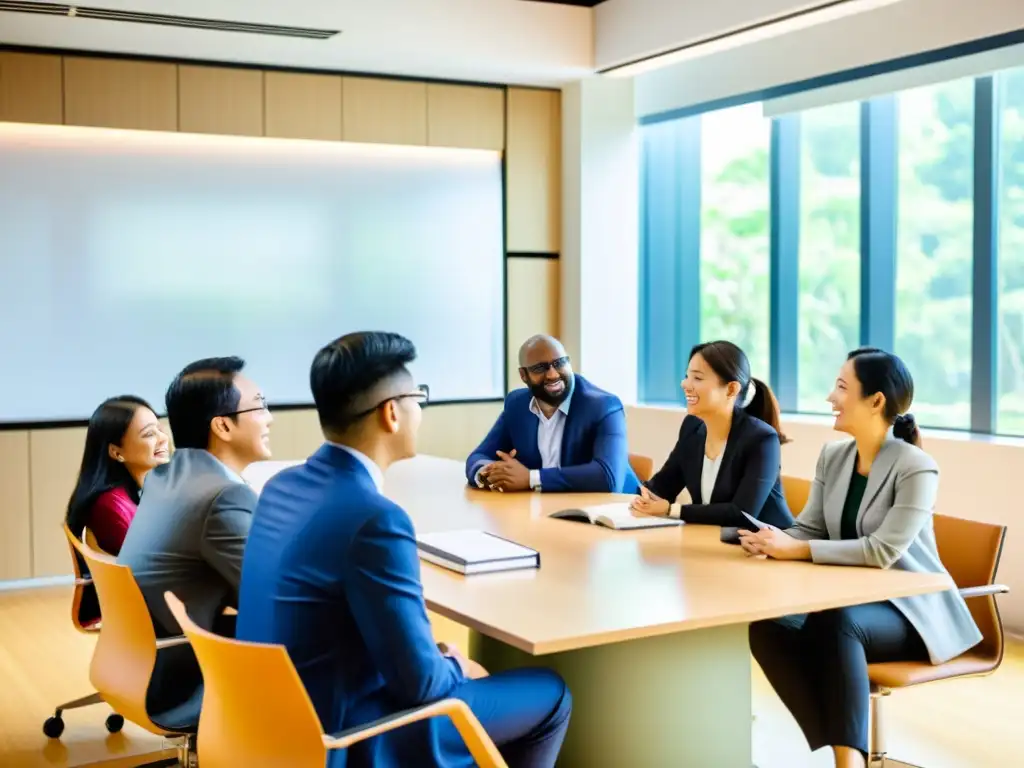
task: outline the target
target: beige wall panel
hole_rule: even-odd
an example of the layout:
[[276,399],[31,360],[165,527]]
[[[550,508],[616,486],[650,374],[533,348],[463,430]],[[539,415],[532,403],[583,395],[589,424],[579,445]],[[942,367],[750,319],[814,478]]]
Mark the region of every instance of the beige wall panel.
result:
[[64,57],[64,87],[65,123],[72,125],[110,127],[114,128],[174,131],[178,130],[178,110],[177,65],[171,63],[89,58]]
[[559,314],[560,296],[560,263],[558,259],[531,257],[510,257],[507,261],[507,326],[509,365],[509,378],[508,385],[510,390],[523,386],[518,373],[518,351],[521,344],[532,335],[542,333],[559,336],[560,332]]
[[179,65],[179,130],[185,132],[231,135],[263,136],[263,72],[259,70],[199,66]]
[[424,409],[422,422],[418,436],[418,453],[464,461],[472,450],[477,446],[491,427],[501,410],[501,403],[483,403],[448,405],[433,405]]
[[507,192],[507,248],[509,252],[542,253],[556,253],[560,252],[561,184],[561,104],[559,91],[511,88],[508,92],[506,166]]
[[68,546],[62,530],[67,504],[76,481],[84,447],[86,428],[34,430],[29,434],[31,471],[31,507],[33,551],[33,575],[37,577],[70,574],[72,570]]
[[277,72],[266,72],[264,80],[265,90],[265,135],[270,137],[341,141],[342,136],[342,80],[341,76]]
[[63,124],[63,84],[62,61],[60,56],[15,53],[0,53],[0,121],[57,124]]
[[504,146],[504,125],[505,119],[504,90],[499,88],[436,84],[432,83],[427,85],[428,129],[428,143],[432,146],[502,150]]
[[32,546],[29,477],[29,433],[25,431],[0,431],[0,531],[0,580],[22,579],[32,577],[31,551]]
[[426,83],[375,78],[362,78],[346,77],[343,81],[343,141],[389,144],[427,145],[427,87]]

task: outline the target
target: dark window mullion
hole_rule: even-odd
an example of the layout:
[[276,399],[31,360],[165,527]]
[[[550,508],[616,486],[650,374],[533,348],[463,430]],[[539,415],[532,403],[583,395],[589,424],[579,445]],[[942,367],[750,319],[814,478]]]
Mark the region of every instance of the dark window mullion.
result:
[[898,190],[898,129],[897,96],[885,95],[861,103],[861,249],[860,342],[892,352],[895,344],[895,314]]
[[800,115],[788,115],[772,120],[770,168],[770,381],[782,410],[795,411],[798,405],[798,370],[799,336],[798,312],[799,290],[799,251],[801,167]]
[[997,366],[998,334],[998,229],[1000,116],[999,112],[998,85],[992,75],[975,79],[974,102],[974,201],[971,402],[971,430],[975,432],[994,432],[996,427],[998,370]]

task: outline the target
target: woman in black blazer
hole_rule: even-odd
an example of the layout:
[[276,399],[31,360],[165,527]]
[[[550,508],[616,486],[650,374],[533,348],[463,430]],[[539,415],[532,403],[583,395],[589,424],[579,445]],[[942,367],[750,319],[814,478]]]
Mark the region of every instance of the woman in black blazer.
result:
[[[739,347],[725,340],[696,345],[691,352],[686,377],[682,384],[687,400],[687,410],[676,445],[662,468],[641,490],[641,495],[631,503],[636,513],[679,517],[685,522],[751,529],[753,525],[744,517],[743,512],[781,529],[793,526],[793,517],[784,498],[780,476],[781,444],[788,441],[780,430],[779,406],[771,390],[765,383],[751,377],[748,359]],[[672,504],[685,486],[693,502],[685,505]]]

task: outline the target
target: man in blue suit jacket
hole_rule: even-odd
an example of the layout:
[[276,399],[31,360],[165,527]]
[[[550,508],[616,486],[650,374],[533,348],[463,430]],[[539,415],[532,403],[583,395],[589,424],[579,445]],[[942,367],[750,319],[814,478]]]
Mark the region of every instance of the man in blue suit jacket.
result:
[[[337,732],[450,696],[466,701],[511,766],[553,766],[568,725],[572,699],[560,676],[543,668],[517,670],[491,675],[453,649],[441,649],[434,643],[424,601],[414,529],[408,513],[382,495],[383,471],[393,462],[413,456],[424,391],[416,387],[406,367],[416,356],[412,343],[396,334],[360,333],[342,337],[319,351],[312,365],[311,387],[327,443],[303,464],[279,473],[265,485],[257,507],[243,558],[237,636],[241,640],[281,644],[288,650],[326,731]],[[332,756],[331,766],[473,766],[473,761],[450,720],[436,717],[374,738]]]
[[469,457],[466,464],[467,480],[479,487],[503,492],[533,490],[548,492],[599,492],[636,493],[640,485],[629,465],[625,415],[619,398],[594,386],[581,375],[573,373],[569,357],[561,343],[550,336],[538,335],[526,340],[519,352],[520,377],[527,387],[508,393],[502,412],[484,440]]

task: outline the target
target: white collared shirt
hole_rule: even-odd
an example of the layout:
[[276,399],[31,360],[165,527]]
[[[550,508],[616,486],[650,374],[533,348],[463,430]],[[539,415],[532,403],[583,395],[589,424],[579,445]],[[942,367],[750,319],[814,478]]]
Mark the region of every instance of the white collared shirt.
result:
[[[537,436],[538,447],[541,458],[542,468],[561,468],[561,449],[565,426],[572,395],[571,391],[569,396],[562,402],[549,419],[544,415],[536,398],[531,399],[530,406],[530,411],[536,415],[539,421]],[[530,487],[537,490],[541,487],[540,470],[530,470]]]
[[343,450],[353,456],[367,471],[370,475],[379,493],[383,493],[384,481],[383,471],[374,461],[364,454],[357,450],[346,445],[328,441],[329,444]]

